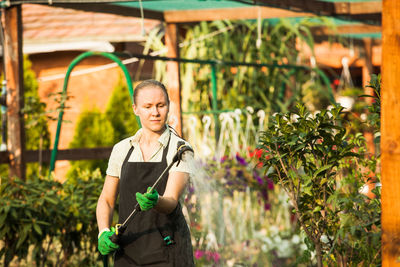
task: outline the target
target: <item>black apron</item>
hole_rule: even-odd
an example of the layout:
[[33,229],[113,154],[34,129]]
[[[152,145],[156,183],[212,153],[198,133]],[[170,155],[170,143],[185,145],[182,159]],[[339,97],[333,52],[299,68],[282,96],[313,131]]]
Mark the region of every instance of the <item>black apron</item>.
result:
[[[180,202],[171,214],[166,214],[160,213],[153,209],[139,212],[128,225],[124,233],[121,237],[120,248],[115,254],[114,267],[121,267],[132,266],[187,267],[194,266],[193,258],[193,254],[189,230],[182,212]],[[131,212],[136,204],[136,192],[144,193],[156,180],[168,166],[166,158],[169,147],[169,140],[167,146],[163,151],[162,162],[128,162],[134,147],[131,147],[122,165],[119,189],[120,198],[119,201],[119,223],[124,222]],[[157,185],[156,189],[160,195],[163,195],[167,184],[168,171]]]

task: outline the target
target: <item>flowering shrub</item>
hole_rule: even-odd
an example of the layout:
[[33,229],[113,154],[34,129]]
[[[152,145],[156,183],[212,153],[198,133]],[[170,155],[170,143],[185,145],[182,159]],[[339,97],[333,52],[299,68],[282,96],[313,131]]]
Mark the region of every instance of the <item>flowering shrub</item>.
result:
[[233,192],[236,191],[244,192],[248,188],[252,191],[256,191],[260,198],[259,200],[264,202],[264,208],[268,210],[271,206],[269,202],[269,191],[274,189],[273,181],[263,174],[264,170],[257,160],[257,157],[261,156],[262,152],[261,150],[254,150],[254,152],[250,153],[250,158],[245,158],[237,153],[235,157],[231,157],[225,156],[220,159],[220,163],[211,162],[207,165],[211,168],[216,170],[215,171],[212,179],[216,179],[221,187],[225,189],[228,194],[232,196]]
[[[276,260],[282,260],[284,265],[295,262],[295,257],[300,255],[305,248],[299,238],[294,238],[297,231],[297,226],[294,219],[289,212],[291,208],[287,202],[287,197],[274,186],[273,182],[268,176],[264,175],[265,169],[259,162],[259,158],[264,154],[261,149],[250,150],[245,155],[225,156],[217,160],[201,161],[192,180],[189,192],[186,197],[185,203],[188,213],[194,247],[194,254],[196,266],[232,266],[239,264],[262,266],[267,266]],[[281,248],[285,248],[285,254]]]
[[214,262],[214,264],[219,264],[221,255],[217,252],[207,251],[199,250],[195,250],[194,255],[195,259],[196,259],[198,264],[203,261],[205,263]]

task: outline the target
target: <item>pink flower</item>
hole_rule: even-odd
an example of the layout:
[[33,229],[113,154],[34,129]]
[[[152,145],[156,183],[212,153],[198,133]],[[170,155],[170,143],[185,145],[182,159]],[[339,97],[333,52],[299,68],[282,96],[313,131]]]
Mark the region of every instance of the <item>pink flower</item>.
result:
[[218,263],[220,259],[220,254],[217,252],[216,251],[213,255],[214,262]]
[[228,157],[226,155],[220,158],[220,163],[222,163],[226,161]]
[[268,190],[273,190],[274,188],[274,184],[272,180],[266,176],[264,177],[265,181],[266,179],[267,185]]
[[199,259],[203,257],[204,256],[204,252],[200,250],[196,250],[195,253],[195,255],[194,255],[196,259]]
[[206,251],[205,253],[207,257],[207,260],[211,260],[211,259],[213,255],[214,254],[210,251]]

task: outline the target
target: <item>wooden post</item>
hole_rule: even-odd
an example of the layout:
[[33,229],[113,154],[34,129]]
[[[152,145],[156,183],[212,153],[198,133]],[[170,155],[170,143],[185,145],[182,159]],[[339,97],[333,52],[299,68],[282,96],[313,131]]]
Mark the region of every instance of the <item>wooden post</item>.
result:
[[400,1],[396,0],[383,0],[382,23],[382,87],[381,142],[382,183],[382,266],[400,266],[400,262],[397,260],[400,255],[400,121],[399,117],[400,105],[400,28],[399,24],[400,18]]
[[10,177],[17,176],[25,180],[25,160],[24,156],[25,146],[25,134],[22,110],[24,103],[23,70],[22,37],[22,28],[21,7],[20,5],[1,10],[2,22],[4,29],[4,49],[5,71],[5,76],[7,83],[7,148],[9,152],[10,164],[9,172]]
[[[368,95],[373,95],[374,93],[373,89],[369,87],[365,87],[368,85],[371,78],[371,74],[373,73],[373,69],[372,58],[373,57],[372,52],[372,42],[371,38],[365,38],[363,39],[365,55],[365,59],[362,64],[362,82],[364,90],[364,93]],[[365,99],[368,103],[372,103],[372,99],[370,98]]]
[[[373,96],[374,92],[373,88],[368,87],[369,83],[371,79],[371,74],[373,73],[372,54],[372,39],[370,38],[365,38],[363,39],[365,55],[365,60],[362,61],[362,85],[364,89],[364,94]],[[374,136],[373,132],[364,132],[364,136],[366,140],[367,146],[368,151],[373,155],[375,155],[375,149]],[[372,105],[374,99],[370,98],[365,98],[365,101],[370,105]]]
[[[169,121],[172,127],[174,127],[177,132],[182,136],[182,120],[181,113],[180,76],[180,72],[179,63],[175,61],[167,61],[168,89],[169,97],[171,101],[169,116]],[[165,37],[165,41],[167,49],[168,49],[167,56],[175,58],[179,57],[178,38],[177,25],[173,23],[167,23]]]

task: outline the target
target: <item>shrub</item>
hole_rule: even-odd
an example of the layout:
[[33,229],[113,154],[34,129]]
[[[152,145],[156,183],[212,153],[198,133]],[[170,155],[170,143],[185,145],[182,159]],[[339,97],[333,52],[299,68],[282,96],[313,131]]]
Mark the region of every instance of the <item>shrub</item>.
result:
[[25,261],[27,266],[85,266],[94,265],[100,256],[96,251],[98,233],[95,212],[95,208],[104,181],[99,170],[92,172],[80,172],[78,178],[68,180],[63,184],[50,179],[33,176],[27,182],[16,178],[12,180],[1,178],[0,195],[0,239],[5,243],[0,252],[3,262],[3,266],[8,266],[14,258],[20,263]]
[[[318,266],[328,265],[349,266],[376,264],[380,261],[379,253],[380,249],[380,202],[378,198],[371,200],[366,196],[359,193],[359,189],[368,179],[371,175],[375,175],[376,159],[370,158],[365,154],[365,141],[360,133],[353,136],[347,136],[343,120],[341,116],[342,107],[336,106],[329,111],[324,109],[312,116],[302,105],[298,105],[296,111],[283,114],[276,114],[270,121],[268,129],[261,137],[261,145],[269,159],[261,158],[268,170],[269,176],[286,191],[294,208],[293,211],[296,215],[302,229],[307,235],[306,242],[308,249],[299,262],[311,262],[311,252],[315,252]],[[378,189],[375,193],[379,196]]]

